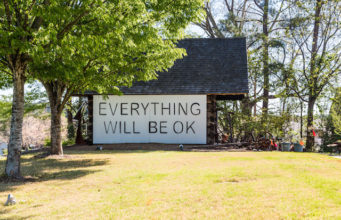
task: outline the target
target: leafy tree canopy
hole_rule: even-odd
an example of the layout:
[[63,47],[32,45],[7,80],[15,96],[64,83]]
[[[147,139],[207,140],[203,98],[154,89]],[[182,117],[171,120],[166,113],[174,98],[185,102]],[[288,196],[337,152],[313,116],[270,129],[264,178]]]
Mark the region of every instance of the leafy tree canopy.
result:
[[149,1],[137,0],[113,0],[109,1],[93,0],[76,1],[72,0],[53,0],[33,1],[28,0],[20,2],[12,1],[5,1],[0,6],[1,21],[0,26],[0,58],[2,70],[11,73],[8,56],[20,56],[28,61],[28,75],[47,80],[63,79],[69,86],[83,85],[77,89],[112,89],[114,85],[131,85],[133,80],[148,80],[156,77],[156,71],[164,70],[172,66],[175,59],[180,58],[185,52],[181,49],[176,48],[175,41],[183,36],[183,29],[192,21],[198,20],[201,15],[200,11],[202,4],[202,0],[153,0]]

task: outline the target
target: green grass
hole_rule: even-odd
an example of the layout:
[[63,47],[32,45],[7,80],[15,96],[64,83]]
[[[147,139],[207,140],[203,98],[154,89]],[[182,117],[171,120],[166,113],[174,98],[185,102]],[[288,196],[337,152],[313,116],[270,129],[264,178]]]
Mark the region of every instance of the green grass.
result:
[[[39,179],[35,182],[10,184],[0,183],[0,219],[305,219],[341,219],[341,160],[324,155],[303,153],[259,152],[212,152],[128,151],[80,152],[66,151],[66,154],[72,154],[71,158],[61,159],[46,158],[42,159],[34,159],[30,156],[24,156],[22,162],[22,174]],[[9,193],[15,194],[18,204],[8,207],[3,205]],[[0,164],[0,172],[3,172],[5,160],[1,159]]]

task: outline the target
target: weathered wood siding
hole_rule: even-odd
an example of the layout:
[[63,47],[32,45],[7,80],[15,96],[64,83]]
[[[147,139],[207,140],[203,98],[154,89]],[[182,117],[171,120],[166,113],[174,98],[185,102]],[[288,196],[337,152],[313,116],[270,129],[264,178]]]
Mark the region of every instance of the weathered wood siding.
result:
[[216,95],[207,95],[207,144],[212,144],[216,143],[218,139],[217,126],[217,118]]
[[87,133],[87,143],[89,144],[93,144],[93,96],[91,95],[89,96],[88,97],[88,118],[89,122],[88,120]]

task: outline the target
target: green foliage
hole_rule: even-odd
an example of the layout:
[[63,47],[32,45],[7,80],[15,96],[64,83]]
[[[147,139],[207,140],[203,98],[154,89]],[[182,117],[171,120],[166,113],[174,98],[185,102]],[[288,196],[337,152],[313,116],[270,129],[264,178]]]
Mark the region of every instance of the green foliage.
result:
[[9,74],[3,73],[1,73],[1,67],[0,69],[0,89],[7,89],[11,87],[12,83],[12,79]]
[[218,121],[220,130],[224,133],[230,135],[231,133],[230,124],[233,128],[232,134],[234,141],[251,141],[257,138],[266,136],[270,138],[284,138],[290,141],[299,139],[299,131],[295,130],[291,127],[291,122],[299,122],[300,117],[293,114],[295,112],[297,112],[297,106],[293,103],[288,103],[286,109],[279,114],[277,111],[270,111],[266,120],[260,118],[260,116],[255,116],[251,114],[251,110],[249,107],[247,99],[242,100],[244,101],[221,101],[217,102],[217,106],[219,110],[218,115]]
[[68,95],[74,91],[81,92],[87,89],[96,90],[101,93],[119,93],[117,86],[131,86],[134,81],[155,79],[157,76],[156,72],[165,70],[172,66],[175,60],[181,58],[186,52],[182,49],[176,48],[176,40],[183,38],[183,29],[191,22],[199,20],[203,14],[202,8],[203,0],[173,0],[153,1],[133,0],[117,1],[90,0],[78,1],[64,0],[38,1],[29,0],[10,4],[6,1],[0,5],[0,16],[1,20],[0,27],[0,69],[1,77],[5,77],[5,73],[13,74],[10,59],[12,55],[16,57],[21,56],[22,67],[28,65],[28,70],[24,75],[29,78],[38,78],[44,82],[63,81],[63,86],[71,90]]
[[[158,1],[130,0],[113,0],[109,1],[99,0],[85,0],[81,1],[67,0],[56,0],[42,1],[29,0],[12,2],[4,1],[0,6],[0,73],[6,72],[12,74],[14,85],[19,87],[28,77],[40,80],[46,89],[50,103],[52,114],[59,117],[67,101],[74,92],[81,93],[87,90],[94,90],[100,93],[119,93],[118,86],[131,86],[134,81],[145,81],[157,78],[157,71],[164,71],[171,67],[176,59],[182,58],[185,54],[184,49],[176,48],[176,40],[183,38],[183,29],[191,22],[198,21],[202,16],[203,0],[162,0]],[[21,111],[17,117],[22,118]],[[15,127],[21,129],[20,124]],[[15,132],[20,136],[21,132]]]
[[1,96],[0,101],[0,132],[4,134],[4,135],[8,135],[6,133],[8,130],[9,123],[11,115],[12,106],[11,101],[11,97],[9,96]]
[[51,146],[51,140],[52,139],[48,138],[46,140],[45,138],[44,145],[45,146]]
[[[25,95],[24,115],[28,115],[29,114],[35,117],[43,118],[47,118],[47,114],[42,114],[47,104],[46,95],[44,92],[40,91],[40,89],[37,85],[33,84],[30,85],[31,89]],[[12,95],[7,95],[9,96],[0,96],[0,133],[1,131],[4,135],[8,135],[6,133],[10,124],[11,115],[12,111]]]
[[3,154],[3,155],[7,155],[8,151],[8,149],[6,147],[5,149],[1,149]]
[[75,144],[75,140],[73,139],[66,139],[68,140],[64,140],[62,143],[62,145],[63,147],[73,145]]
[[337,91],[330,110],[330,118],[334,129],[334,133],[341,136],[341,89],[340,87]]
[[[318,6],[321,7],[319,14],[317,8],[317,1],[308,0],[306,1],[292,1],[292,6],[288,15],[288,20],[291,24],[286,24],[287,37],[289,41],[288,52],[290,52],[292,58],[287,66],[294,71],[289,75],[290,82],[288,81],[289,88],[293,90],[303,100],[308,101],[308,95],[310,99],[316,99],[325,91],[329,84],[335,80],[340,70],[341,62],[339,58],[341,49],[339,36],[340,32],[339,24],[341,20],[340,17],[341,2],[337,0],[325,1],[321,1]],[[316,44],[324,46],[313,47]],[[318,41],[314,44],[313,40]]]
[[333,108],[332,110],[331,108],[330,117],[331,117],[333,126],[335,130],[334,129],[335,134],[341,135],[341,118],[340,109],[339,107],[338,111]]
[[73,140],[75,137],[75,129],[73,124],[72,126],[68,126],[67,129],[67,136],[68,140]]
[[323,151],[331,152],[332,150],[333,149],[326,146],[339,140],[341,140],[341,92],[341,88],[338,88],[335,93],[335,97],[332,100],[333,102],[328,116],[326,117],[325,122],[325,130],[323,134],[323,146],[322,144]]
[[24,113],[26,114],[31,113],[36,117],[47,117],[45,116],[47,115],[43,116],[42,113],[45,109],[48,103],[47,97],[45,92],[43,91],[41,91],[41,86],[36,83],[34,83],[29,85],[30,90],[25,93],[25,98]]
[[[0,33],[0,59],[7,63],[6,56],[10,54],[23,53],[28,59],[29,73],[45,81],[62,80],[68,85],[82,91],[86,89],[95,89],[101,92],[106,91],[117,92],[117,86],[131,86],[134,80],[148,80],[157,78],[156,72],[165,70],[172,66],[175,60],[181,58],[186,52],[182,49],[176,48],[176,40],[183,37],[183,30],[190,22],[197,21],[202,17],[202,0],[178,0],[148,1],[137,0],[113,1],[92,0],[78,1],[65,0],[39,1],[28,0],[20,3],[0,5],[1,16]],[[2,70],[10,72],[7,65],[1,65]]]

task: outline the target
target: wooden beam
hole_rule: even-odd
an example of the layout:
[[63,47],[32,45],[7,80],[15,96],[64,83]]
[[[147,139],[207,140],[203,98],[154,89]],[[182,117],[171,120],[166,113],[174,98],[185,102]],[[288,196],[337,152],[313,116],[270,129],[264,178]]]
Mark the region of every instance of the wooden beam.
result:
[[217,119],[216,96],[214,95],[207,95],[207,144],[214,144],[216,143],[218,139],[217,126]]
[[88,144],[92,145],[93,143],[93,97],[94,96],[90,95],[86,97],[88,97],[88,118],[87,135],[87,140]]

